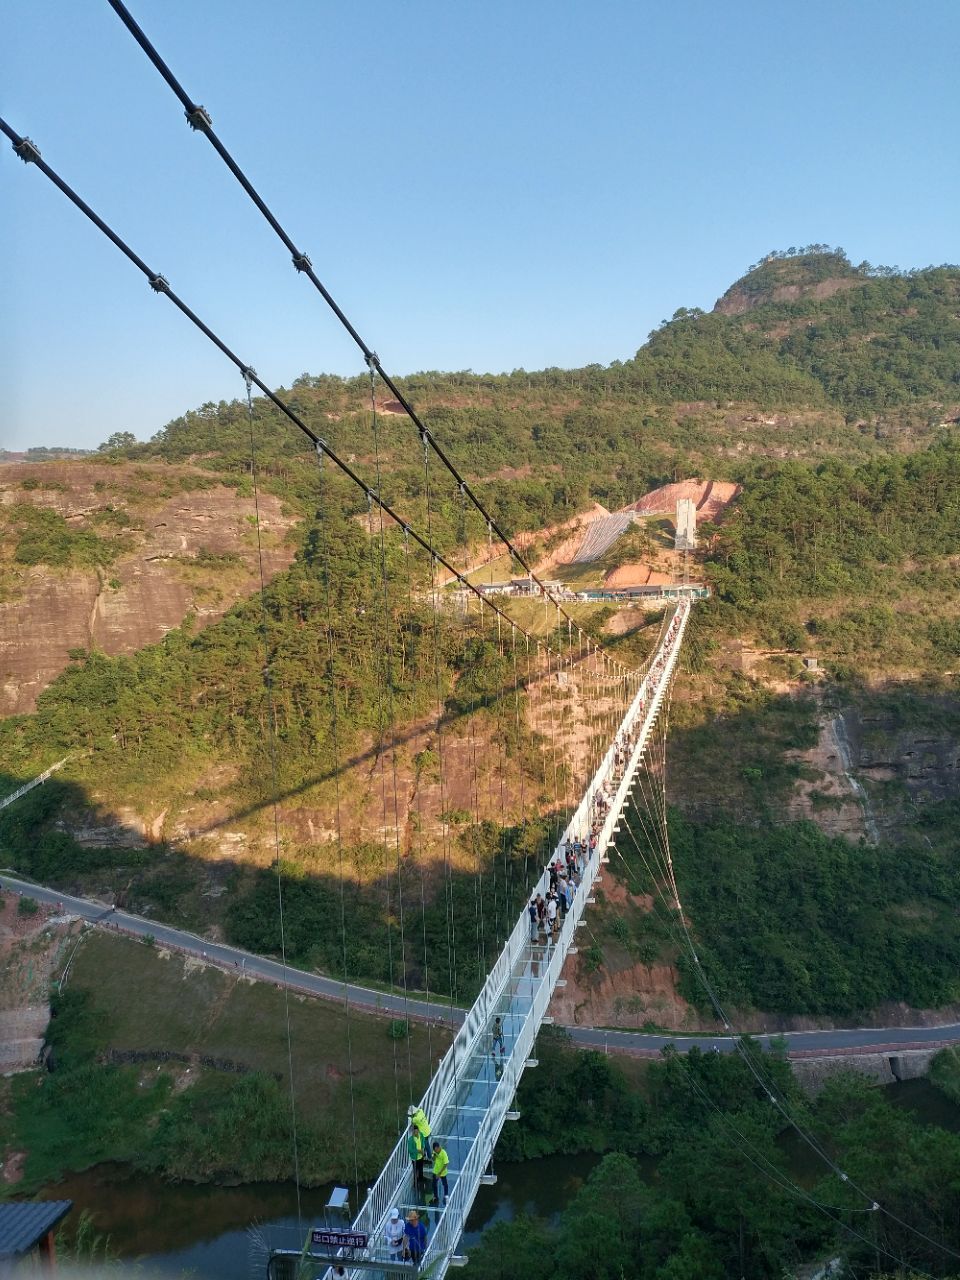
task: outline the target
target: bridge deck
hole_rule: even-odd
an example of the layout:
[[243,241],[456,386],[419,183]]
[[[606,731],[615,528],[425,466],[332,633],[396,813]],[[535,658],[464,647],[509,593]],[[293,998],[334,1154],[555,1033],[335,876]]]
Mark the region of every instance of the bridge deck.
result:
[[[384,1227],[393,1207],[404,1216],[415,1207],[428,1229],[427,1249],[420,1267],[434,1277],[444,1276],[453,1259],[467,1217],[510,1108],[582,916],[605,849],[609,846],[672,676],[691,603],[680,600],[660,646],[586,792],[551,857],[562,856],[567,840],[587,840],[592,829],[595,795],[605,790],[610,803],[597,834],[596,854],[586,857],[573,903],[552,939],[540,933],[534,938],[525,908],[420,1103],[432,1126],[431,1140],[439,1140],[449,1156],[449,1194],[443,1206],[427,1205],[416,1190],[403,1134],[353,1224],[353,1230],[368,1236],[369,1244],[360,1256],[342,1256],[343,1274],[358,1280],[391,1261],[384,1242]],[[493,1054],[493,1019],[499,1015],[503,1020],[505,1052]],[[617,747],[628,740],[633,744],[622,769],[617,767]],[[547,868],[531,892],[546,894],[550,882]],[[289,1241],[299,1253],[303,1241]]]

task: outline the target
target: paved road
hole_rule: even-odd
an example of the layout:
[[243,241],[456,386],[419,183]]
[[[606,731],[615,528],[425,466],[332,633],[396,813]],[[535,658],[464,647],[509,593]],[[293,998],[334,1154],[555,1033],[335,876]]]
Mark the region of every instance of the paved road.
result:
[[238,948],[215,943],[191,933],[113,907],[109,904],[76,897],[32,883],[9,874],[0,874],[0,888],[31,896],[41,902],[61,907],[63,912],[80,918],[105,929],[140,937],[153,937],[158,944],[198,957],[232,972],[239,972],[331,1000],[344,1002],[377,1012],[395,1012],[398,1016],[460,1023],[465,1011],[445,1003],[411,999],[341,982],[331,978],[301,970]]
[[[0,875],[0,887],[55,906],[96,926],[139,937],[153,936],[157,943],[200,958],[234,973],[239,972],[295,990],[376,1012],[456,1025],[463,1019],[465,1010],[445,1003],[403,997],[304,971],[230,946],[214,943],[191,933],[117,909],[106,903],[74,897],[4,873]],[[782,1036],[791,1057],[810,1057],[870,1051],[894,1052],[960,1042],[960,1023],[931,1027],[862,1028],[792,1032]],[[699,1035],[683,1036],[576,1027],[567,1029],[575,1043],[608,1051],[657,1056],[668,1045],[682,1051],[694,1046],[706,1051],[717,1047],[721,1052],[733,1052],[735,1038]],[[775,1036],[759,1034],[756,1039],[768,1044]]]

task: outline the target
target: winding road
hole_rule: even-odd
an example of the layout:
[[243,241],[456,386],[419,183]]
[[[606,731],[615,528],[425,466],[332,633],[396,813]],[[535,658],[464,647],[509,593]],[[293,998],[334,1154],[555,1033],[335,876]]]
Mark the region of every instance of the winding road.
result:
[[[198,958],[224,970],[372,1012],[457,1025],[466,1011],[447,1002],[416,999],[348,983],[307,971],[190,933],[122,910],[105,903],[66,894],[6,873],[0,873],[0,889],[31,897],[100,928],[140,938],[151,937],[160,945]],[[757,1041],[767,1044],[776,1039],[784,1041],[789,1057],[810,1058],[856,1053],[879,1053],[938,1047],[960,1042],[960,1022],[937,1026],[835,1029],[756,1035]],[[736,1037],[636,1032],[578,1026],[566,1028],[574,1043],[606,1051],[656,1057],[668,1046],[682,1052],[692,1048],[733,1052]]]

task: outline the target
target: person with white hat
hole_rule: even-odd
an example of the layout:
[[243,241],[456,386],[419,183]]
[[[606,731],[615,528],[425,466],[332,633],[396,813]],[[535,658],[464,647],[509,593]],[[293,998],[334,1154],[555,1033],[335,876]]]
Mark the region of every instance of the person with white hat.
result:
[[410,1122],[419,1132],[424,1140],[429,1139],[431,1132],[431,1127],[426,1115],[422,1108],[411,1104],[408,1108],[407,1115]]
[[384,1231],[386,1244],[390,1261],[395,1262],[402,1261],[404,1241],[404,1223],[398,1208],[393,1208],[387,1220]]

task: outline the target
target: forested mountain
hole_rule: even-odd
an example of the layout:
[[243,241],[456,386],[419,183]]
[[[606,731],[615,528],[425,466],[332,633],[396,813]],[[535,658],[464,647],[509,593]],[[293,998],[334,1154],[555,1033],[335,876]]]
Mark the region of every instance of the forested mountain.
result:
[[[770,255],[733,285],[710,313],[681,307],[631,358],[571,370],[551,369],[494,374],[422,372],[397,380],[437,436],[473,479],[491,479],[486,491],[498,514],[511,528],[534,527],[595,498],[611,506],[623,505],[651,483],[707,470],[718,478],[739,479],[745,462],[754,457],[861,457],[897,441],[900,448],[925,437],[960,411],[960,267],[934,267],[906,272],[851,263],[842,250],[812,249]],[[374,390],[379,414],[373,435],[369,379],[304,374],[282,392],[309,425],[341,453],[372,467],[376,441],[388,496],[417,495],[424,481],[415,432],[381,385]],[[127,456],[181,461],[206,457],[206,465],[248,472],[251,448],[244,404],[234,401],[207,404],[167,424],[149,443],[122,450]],[[306,441],[264,401],[256,401],[259,465],[297,488],[316,463]]]
[[[664,480],[695,475],[736,480],[743,488],[734,509],[716,528],[703,527],[701,569],[715,598],[696,615],[677,703],[671,752],[687,783],[673,797],[696,830],[683,836],[696,849],[698,824],[764,825],[812,815],[828,835],[845,839],[862,828],[859,801],[852,823],[830,826],[836,800],[820,793],[811,757],[837,707],[851,725],[895,723],[899,746],[885,760],[879,730],[857,730],[850,766],[879,760],[875,779],[861,775],[872,805],[873,834],[893,848],[915,848],[907,816],[925,805],[924,859],[945,851],[960,820],[948,802],[948,765],[957,721],[950,672],[960,663],[960,634],[953,605],[958,583],[960,453],[949,429],[960,390],[960,269],[935,268],[905,273],[852,264],[842,252],[822,247],[771,255],[739,280],[710,313],[682,310],[661,326],[634,358],[579,370],[511,374],[417,374],[403,380],[403,389],[509,531],[536,530],[560,521],[596,499],[613,508]],[[40,700],[37,715],[6,722],[3,754],[15,779],[71,750],[89,752],[81,769],[93,788],[39,793],[0,823],[0,841],[20,866],[132,884],[134,900],[185,912],[199,927],[212,911],[238,938],[269,950],[255,856],[230,873],[233,892],[218,908],[202,889],[210,867],[180,853],[239,815],[231,839],[256,844],[268,778],[260,649],[264,617],[255,599],[201,631],[192,615],[159,645],[114,660],[81,650]],[[342,698],[344,749],[369,747],[383,713],[374,701],[381,568],[361,492],[336,480],[312,448],[264,399],[254,401],[254,433],[241,402],[210,404],[173,421],[146,445],[116,439],[100,465],[142,464],[145,478],[188,462],[246,500],[252,495],[252,473],[298,522],[294,566],[277,576],[265,599],[271,642],[276,646],[277,767],[290,812],[292,859],[303,869],[320,856],[314,831],[330,807],[330,708],[326,682],[333,669]],[[412,424],[396,413],[381,385],[303,374],[286,397],[315,429],[412,521],[466,563],[488,532],[449,479],[432,463],[427,468]],[[499,674],[492,653],[430,632],[423,600],[411,593],[410,565],[393,539],[386,567],[401,655],[395,714],[410,739],[406,776],[414,789],[430,785],[432,743],[423,727],[431,664],[439,663],[444,698],[454,712],[460,689],[494,691]],[[112,847],[84,851],[74,832],[106,807],[133,815],[130,856]],[[92,542],[75,522],[70,543],[106,571],[105,534],[128,525],[130,503],[114,485],[108,522]],[[18,498],[7,521],[18,532],[13,554],[34,574],[60,564],[43,550]],[[367,883],[375,882],[384,846],[358,830],[346,854]],[[326,964],[312,927],[327,890],[303,889],[304,955]],[[315,513],[322,508],[338,549],[325,587]],[[911,916],[909,876],[892,926],[905,947],[921,928]],[[920,771],[912,764],[920,725],[935,724],[935,760]],[[942,996],[947,986],[913,975],[898,990],[905,1001]],[[382,978],[382,964],[357,931],[356,973]],[[349,648],[353,662],[332,661],[308,621],[323,618],[324,634]],[[954,876],[930,873],[938,913],[954,901]],[[744,978],[737,999],[763,1005],[772,987]],[[800,668],[801,652],[816,657],[826,675],[812,680]],[[818,858],[837,860],[841,845],[810,843]],[[534,751],[530,741],[509,742],[516,763]],[[752,669],[751,646],[776,652]],[[423,566],[414,565],[414,591],[423,585]]]
[[[960,672],[960,268],[889,271],[820,245],[770,255],[729,288],[711,312],[680,309],[631,358],[578,370],[410,374],[401,386],[506,530],[556,539],[556,525],[597,501],[614,510],[668,479],[734,480],[740,492],[716,523],[701,523],[695,569],[713,593],[692,615],[671,708],[667,779],[674,872],[704,971],[739,1029],[816,1022],[884,1026],[954,1016],[958,985]],[[286,957],[295,965],[469,1000],[517,911],[552,835],[546,728],[562,723],[552,689],[519,676],[482,622],[435,609],[429,560],[372,517],[365,501],[264,398],[255,400],[252,433],[245,402],[209,403],[170,422],[147,444],[112,436],[96,460],[8,468],[0,511],[0,606],[26,609],[26,583],[62,602],[69,575],[85,572],[97,585],[88,636],[26,714],[0,719],[1,793],[69,754],[64,770],[0,813],[0,861],[48,883],[79,889],[267,954],[280,952],[276,871],[283,883]],[[807,1106],[779,1055],[768,1058],[781,1089],[830,1153],[899,1214],[851,1243],[730,1143],[730,1129],[746,1134],[762,1164],[806,1178],[766,1092],[736,1058],[710,1054],[643,1067],[639,1089],[597,1055],[572,1058],[548,1035],[519,1096],[523,1121],[505,1136],[504,1156],[616,1149],[561,1217],[497,1226],[471,1262],[481,1276],[584,1276],[771,1277],[848,1248],[858,1268],[885,1253],[943,1275],[954,1267],[896,1231],[908,1220],[956,1248],[955,1186],[960,1143],[845,1080]],[[287,1172],[280,1094],[272,1078],[220,1082],[170,1103],[153,1135],[134,1066],[102,1063],[81,996],[58,1003],[59,1073],[18,1096],[18,1125],[82,1094],[85,1117],[110,1090],[134,1125],[140,1168],[249,1171],[256,1149],[275,1178]],[[551,1011],[597,1026],[716,1028],[711,1004],[651,880],[643,820],[629,817],[589,916],[590,932]],[[393,504],[461,565],[488,554],[488,531],[379,384],[307,373],[282,392],[303,418]],[[188,603],[158,641],[107,656],[102,638],[121,601],[156,601],[156,580],[140,570],[160,557]],[[608,610],[583,619],[632,662],[652,647],[661,617]],[[222,1117],[256,1105],[270,1131],[255,1149],[244,1135],[214,1159],[196,1098]],[[843,1214],[848,1191],[818,1171],[803,1187]],[[303,1170],[319,1179],[320,1122],[314,1098]],[[263,593],[250,593],[266,526],[274,541]],[[648,1186],[633,1158],[660,1162]],[[87,1158],[79,1149],[57,1155],[59,1170]],[[384,1155],[374,1143],[363,1155],[372,1171]]]

